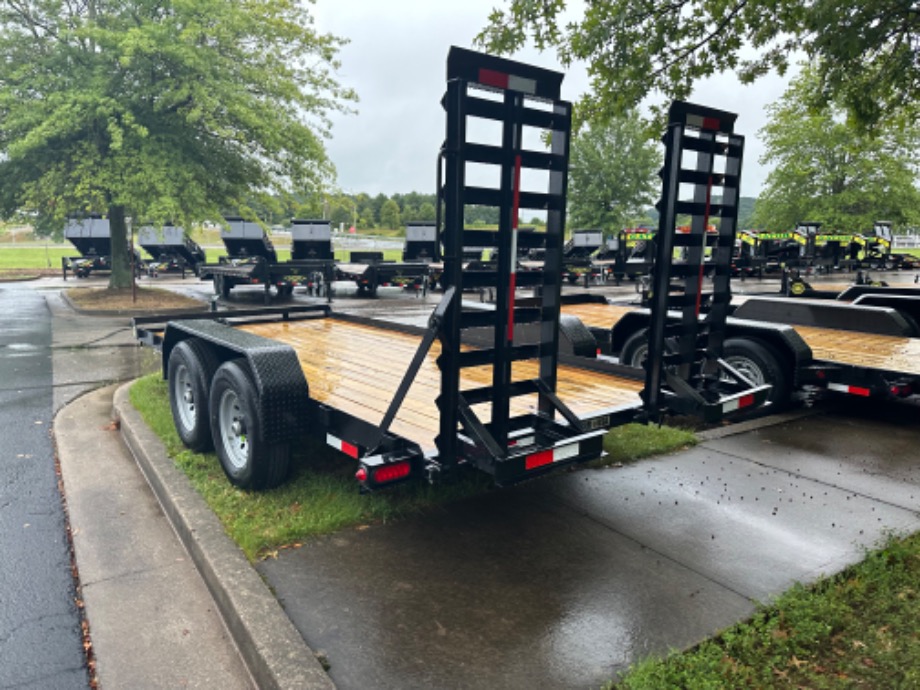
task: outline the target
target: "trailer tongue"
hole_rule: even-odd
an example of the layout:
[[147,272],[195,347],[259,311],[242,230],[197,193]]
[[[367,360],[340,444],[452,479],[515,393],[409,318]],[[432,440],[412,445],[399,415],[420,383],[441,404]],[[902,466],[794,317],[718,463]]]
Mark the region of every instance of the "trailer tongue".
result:
[[[765,401],[769,386],[752,387],[739,373],[716,368],[726,311],[717,309],[694,326],[686,318],[676,332],[652,325],[654,360],[643,385],[628,368],[565,355],[567,342],[592,338],[580,323],[560,320],[571,104],[560,99],[562,74],[453,47],[447,60],[446,137],[439,161],[439,199],[445,209],[439,240],[443,255],[445,292],[424,329],[414,329],[333,314],[327,307],[307,307],[171,320],[163,331],[151,326],[157,319],[135,319],[138,337],[161,347],[175,425],[186,444],[198,450],[214,444],[228,479],[242,488],[264,489],[284,481],[295,439],[309,434],[359,462],[356,477],[362,489],[369,490],[411,479],[436,480],[463,465],[480,468],[503,486],[602,454],[602,437],[611,426],[635,419],[643,407],[656,419],[664,408],[690,410],[711,418]],[[664,297],[654,308],[663,312],[675,303],[668,290],[672,273],[687,278],[682,298],[690,306],[704,298],[697,277],[709,272],[726,276],[705,299],[717,303],[728,302],[727,260],[731,253],[743,138],[731,134],[732,115],[681,103],[672,109],[661,213],[690,213],[694,229],[683,241],[688,257],[672,270],[670,251],[658,253],[658,269]],[[547,212],[542,269],[516,273],[518,219],[524,208]],[[725,225],[717,260],[706,266],[697,226],[705,228],[712,207]],[[499,229],[490,231],[464,230],[464,209],[470,204],[499,207]],[[496,246],[499,260],[491,270],[471,271],[463,268],[472,247]],[[463,291],[483,287],[495,289],[496,303],[492,311],[464,307]],[[535,287],[537,300],[525,306],[516,303],[517,288]],[[492,186],[484,186],[470,171],[485,167]],[[692,202],[680,201],[678,185],[694,189]],[[723,203],[710,205],[713,187],[721,188]],[[498,132],[492,141],[482,142],[482,131]],[[572,351],[596,351],[580,342]],[[696,159],[687,170],[680,161]],[[728,172],[714,174],[713,164]]]

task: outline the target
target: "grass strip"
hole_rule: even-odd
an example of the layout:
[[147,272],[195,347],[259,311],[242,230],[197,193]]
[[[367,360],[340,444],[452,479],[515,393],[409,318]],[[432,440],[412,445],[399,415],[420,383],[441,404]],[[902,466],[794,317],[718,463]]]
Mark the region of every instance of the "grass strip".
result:
[[4,246],[0,248],[0,270],[13,269],[40,269],[61,271],[61,258],[67,256],[80,256],[74,248],[58,247],[26,247]]
[[736,626],[684,653],[676,653],[662,660],[646,660],[633,667],[619,683],[608,684],[607,689],[636,690],[671,688],[703,689],[708,688],[920,688],[920,533],[900,538],[889,536],[882,548],[869,552],[865,560],[830,578],[825,578],[811,586],[797,585],[779,597],[772,605],[761,607],[751,619]]
[[[182,470],[250,560],[266,557],[285,547],[295,546],[312,537],[375,523],[384,523],[422,512],[435,506],[492,490],[493,485],[490,476],[472,469],[462,472],[457,480],[432,486],[419,482],[398,486],[379,493],[359,495],[354,477],[355,466],[323,444],[306,442],[297,446],[291,479],[278,489],[262,492],[246,492],[233,487],[226,478],[214,453],[194,453],[184,447],[175,430],[169,406],[167,384],[157,373],[138,379],[130,390],[130,401],[164,444],[168,453]],[[605,441],[614,451],[605,463],[618,463],[683,447],[694,441],[691,432],[674,433],[670,429],[628,425],[612,431]]]

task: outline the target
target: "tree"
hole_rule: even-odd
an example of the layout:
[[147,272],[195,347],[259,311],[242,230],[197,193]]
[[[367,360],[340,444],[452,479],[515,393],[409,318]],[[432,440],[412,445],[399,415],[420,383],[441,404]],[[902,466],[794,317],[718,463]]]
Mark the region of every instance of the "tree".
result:
[[635,217],[644,215],[644,207],[653,202],[655,193],[660,183],[656,174],[661,164],[657,147],[645,137],[643,126],[637,117],[612,118],[603,124],[594,124],[581,130],[572,140],[570,157],[569,192],[569,225],[580,228],[598,228],[611,231],[617,231],[628,225]]
[[173,222],[188,227],[200,220],[220,218],[221,209],[234,209],[251,216],[246,199],[281,197],[294,190],[307,196],[335,174],[321,141],[328,133],[330,112],[344,110],[354,95],[334,80],[338,38],[316,32],[309,14],[296,0],[268,0],[250,3],[202,0],[175,3],[164,0],[91,0],[75,3],[62,0],[23,3],[4,2],[0,8],[0,213],[7,217],[19,209],[37,213],[37,231],[60,234],[65,216],[93,211],[107,213],[112,233],[113,269],[109,287],[129,286],[126,219],[137,225]]
[[417,221],[434,222],[436,219],[436,209],[434,203],[430,201],[423,201],[418,208],[417,217]]
[[808,220],[819,221],[836,230],[862,233],[878,219],[892,220],[896,227],[920,223],[920,191],[917,186],[916,152],[920,143],[919,126],[878,126],[871,136],[854,128],[843,115],[843,108],[832,103],[819,110],[810,110],[806,105],[813,90],[821,88],[820,76],[807,68],[779,101],[768,108],[770,120],[760,133],[767,149],[760,162],[775,165],[755,206],[752,222],[755,226],[778,230],[789,229],[798,222]]
[[648,93],[659,92],[667,99],[688,97],[697,80],[720,72],[735,71],[743,83],[750,83],[775,68],[782,76],[800,51],[820,65],[817,77],[821,86],[814,96],[839,101],[860,124],[870,126],[900,111],[916,118],[920,101],[920,21],[916,0],[678,0],[674,2],[623,0],[596,0],[586,3],[582,19],[565,23],[566,0],[508,0],[504,9],[493,10],[488,24],[476,40],[487,49],[507,53],[521,48],[531,37],[539,49],[555,47],[561,62],[586,61],[595,91],[580,104],[588,119],[599,113],[622,113],[638,104]]
[[402,226],[399,206],[395,200],[391,199],[387,199],[381,207],[380,218],[380,223],[381,227],[391,229],[398,229]]

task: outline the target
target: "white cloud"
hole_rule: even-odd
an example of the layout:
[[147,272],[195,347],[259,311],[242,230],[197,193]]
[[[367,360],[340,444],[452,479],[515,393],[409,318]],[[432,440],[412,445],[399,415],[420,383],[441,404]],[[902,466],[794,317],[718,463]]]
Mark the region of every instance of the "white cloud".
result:
[[[327,143],[329,153],[337,168],[339,185],[344,190],[355,193],[435,192],[435,159],[444,136],[444,115],[439,102],[444,92],[446,58],[451,44],[473,49],[472,40],[483,27],[496,0],[440,0],[436,2],[414,2],[410,0],[320,0],[313,8],[317,28],[351,40],[341,48],[340,81],[359,92],[358,115],[334,115],[333,139]],[[740,114],[735,130],[747,136],[741,193],[750,196],[758,194],[767,173],[757,162],[763,150],[756,133],[766,122],[764,107],[781,95],[787,81],[771,75],[752,86],[741,86],[732,75],[708,78],[695,91],[691,100]],[[589,80],[583,67],[568,70],[563,85],[563,97],[573,101],[590,88]],[[553,55],[530,49],[511,57],[547,68],[561,70]]]

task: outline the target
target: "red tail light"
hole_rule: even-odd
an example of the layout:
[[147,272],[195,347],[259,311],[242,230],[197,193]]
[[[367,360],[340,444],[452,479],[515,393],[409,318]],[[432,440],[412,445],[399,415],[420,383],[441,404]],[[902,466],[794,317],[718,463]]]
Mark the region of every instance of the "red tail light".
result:
[[377,468],[371,469],[370,475],[374,483],[381,484],[390,482],[405,478],[411,473],[411,464],[408,460],[395,463],[384,465]]

